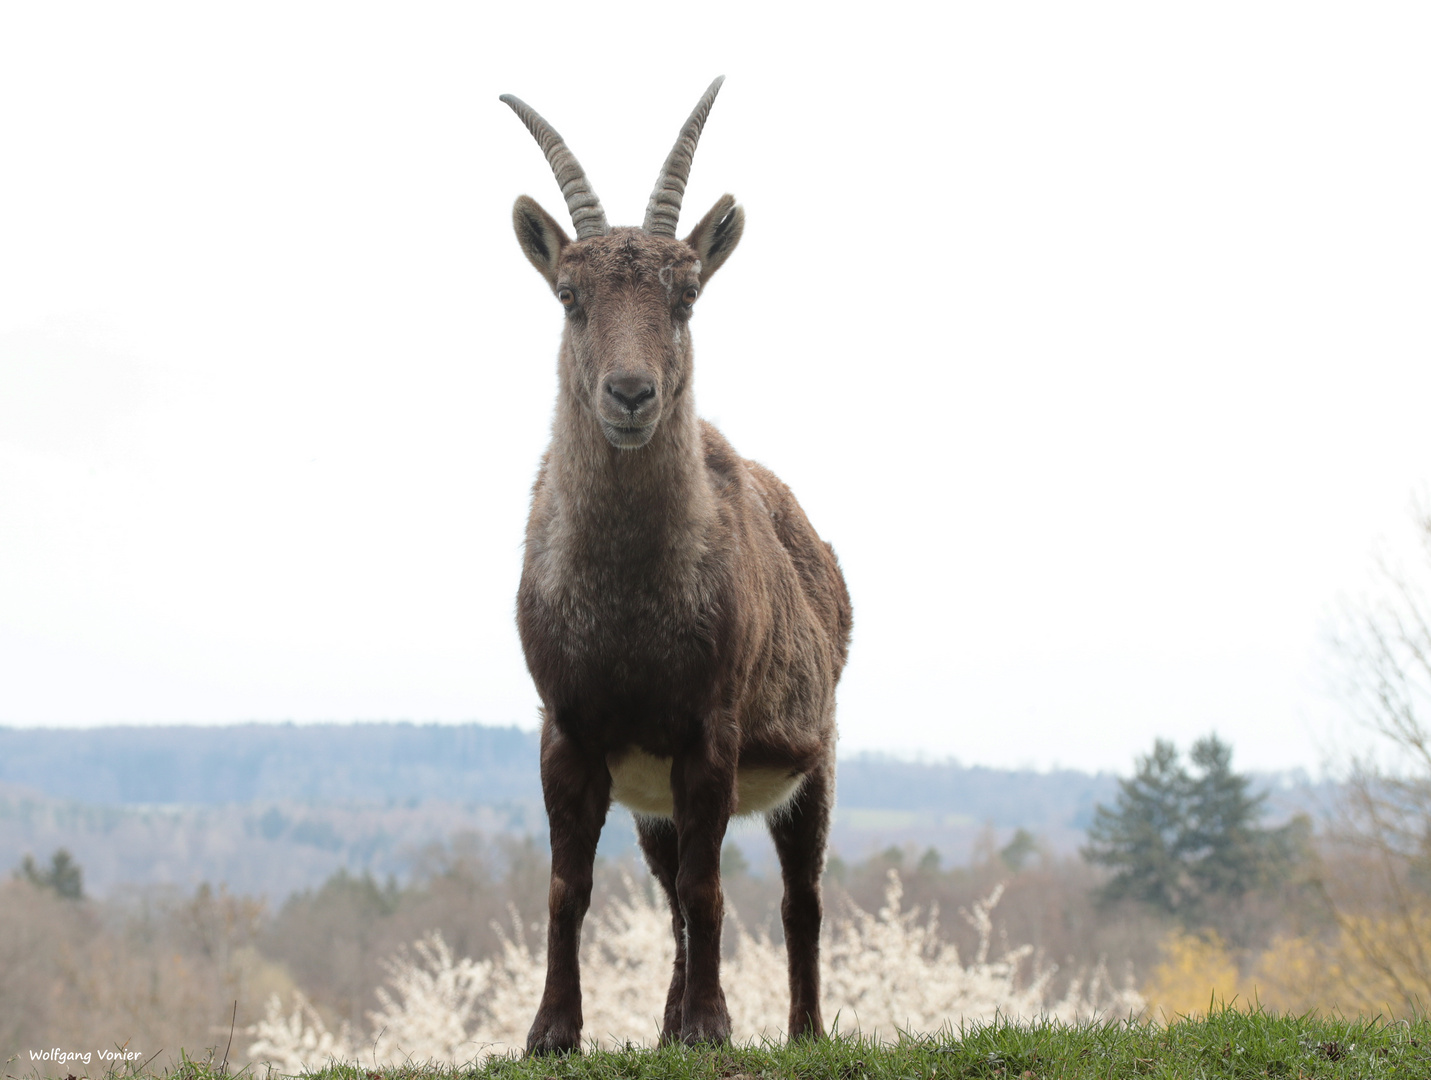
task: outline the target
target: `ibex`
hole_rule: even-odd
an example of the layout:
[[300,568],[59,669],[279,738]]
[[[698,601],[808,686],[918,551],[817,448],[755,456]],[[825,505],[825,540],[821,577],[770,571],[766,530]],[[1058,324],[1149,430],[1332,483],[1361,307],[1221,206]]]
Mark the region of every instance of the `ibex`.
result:
[[725,1042],[731,1023],[719,977],[723,905],[719,858],[730,817],[764,813],[781,862],[791,1004],[787,1029],[791,1037],[823,1035],[819,995],[820,888],[834,787],[835,689],[847,656],[852,608],[833,550],[818,537],[789,489],[768,470],[737,455],[721,434],[693,410],[690,318],[701,294],[743,235],[744,212],[724,195],[683,241],[675,238],[678,215],[696,143],[722,80],[717,78],[694,109],[659,175],[642,228],[611,227],[579,164],[555,130],[520,99],[503,96],[542,147],[564,194],[576,231],[574,240],[530,197],[517,198],[512,216],[519,244],[564,309],[553,434],[533,488],[516,615],[525,657],[543,704],[541,775],[551,841],[547,975],[540,1005],[527,1039],[529,1054],[577,1049],[583,1024],[578,951],[599,835],[613,798],[634,811],[640,847],[670,902],[676,956],[660,1041]]

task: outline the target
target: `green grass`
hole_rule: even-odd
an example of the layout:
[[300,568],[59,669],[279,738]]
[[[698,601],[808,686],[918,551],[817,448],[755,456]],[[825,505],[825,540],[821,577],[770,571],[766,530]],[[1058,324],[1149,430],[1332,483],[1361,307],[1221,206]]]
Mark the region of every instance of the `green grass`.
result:
[[[722,1049],[627,1049],[530,1060],[495,1057],[479,1068],[428,1067],[415,1064],[392,1070],[339,1065],[310,1075],[323,1080],[781,1080],[935,1080],[963,1077],[978,1078],[1234,1077],[1431,1078],[1431,1021],[1286,1017],[1230,1009],[1173,1024],[1112,1022],[1083,1026],[990,1024],[924,1036],[909,1036],[889,1046],[846,1036],[790,1046],[765,1045]],[[107,1074],[115,1080],[141,1075],[172,1080],[218,1080],[225,1075],[217,1061],[183,1060],[175,1068],[138,1075],[126,1071]],[[254,1080],[265,1080],[265,1069],[244,1070]]]

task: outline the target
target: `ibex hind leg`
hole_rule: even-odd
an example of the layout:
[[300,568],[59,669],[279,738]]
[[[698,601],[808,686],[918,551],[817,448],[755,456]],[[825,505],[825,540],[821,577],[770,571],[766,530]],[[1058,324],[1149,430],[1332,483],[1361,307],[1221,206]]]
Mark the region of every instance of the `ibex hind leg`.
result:
[[686,977],[686,934],[676,890],[676,879],[679,866],[678,855],[678,836],[673,822],[669,819],[637,815],[636,822],[638,841],[648,865],[665,893],[672,917],[672,929],[675,942],[675,956],[671,981],[665,1006],[660,1043],[666,1045],[681,1041],[682,1006]]
[[788,1029],[790,1039],[817,1038],[824,1034],[820,1003],[819,947],[823,911],[821,885],[834,785],[832,761],[811,772],[790,803],[770,815],[768,822],[781,865],[784,890],[781,911],[786,942],[791,1000]]

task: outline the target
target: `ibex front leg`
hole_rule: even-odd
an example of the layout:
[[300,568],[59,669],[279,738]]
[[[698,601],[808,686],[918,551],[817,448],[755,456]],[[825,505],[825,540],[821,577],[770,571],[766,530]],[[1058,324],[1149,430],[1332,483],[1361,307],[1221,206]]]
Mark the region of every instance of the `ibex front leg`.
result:
[[729,1042],[731,1030],[730,1018],[720,981],[720,964],[723,900],[720,876],[721,847],[733,806],[734,784],[734,754],[729,761],[717,761],[706,747],[674,759],[671,778],[679,863],[675,888],[686,935],[684,992],[682,1001],[680,1038],[687,1044]]
[[542,732],[541,777],[550,827],[552,865],[549,894],[547,975],[542,1000],[526,1041],[529,1055],[578,1050],[583,1021],[578,952],[582,921],[589,907],[595,850],[610,802],[610,777],[603,756],[586,753],[569,743],[548,716]]

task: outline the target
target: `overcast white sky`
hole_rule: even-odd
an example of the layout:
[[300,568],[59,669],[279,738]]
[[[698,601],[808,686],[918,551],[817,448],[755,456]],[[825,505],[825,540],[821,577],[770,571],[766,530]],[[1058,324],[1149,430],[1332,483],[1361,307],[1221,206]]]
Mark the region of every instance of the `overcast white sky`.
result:
[[1409,498],[1431,476],[1431,63],[1431,8],[1419,3],[879,4],[845,15],[837,5],[509,5],[9,5],[0,10],[0,725],[395,719],[535,724],[536,703],[511,622],[527,493],[551,418],[560,310],[510,235],[510,202],[525,191],[559,213],[562,199],[537,146],[497,95],[521,95],[566,135],[615,223],[639,223],[654,176],[689,109],[715,74],[728,75],[696,158],[682,221],[689,226],[727,189],[747,206],[746,239],[705,296],[695,323],[698,409],[788,482],[843,560],[856,610],[855,646],[841,692],[842,747],[956,756],[967,763],[1125,769],[1155,738],[1221,733],[1247,768],[1315,767],[1338,722],[1324,637],[1339,597],[1361,589],[1376,545],[1407,532]]

